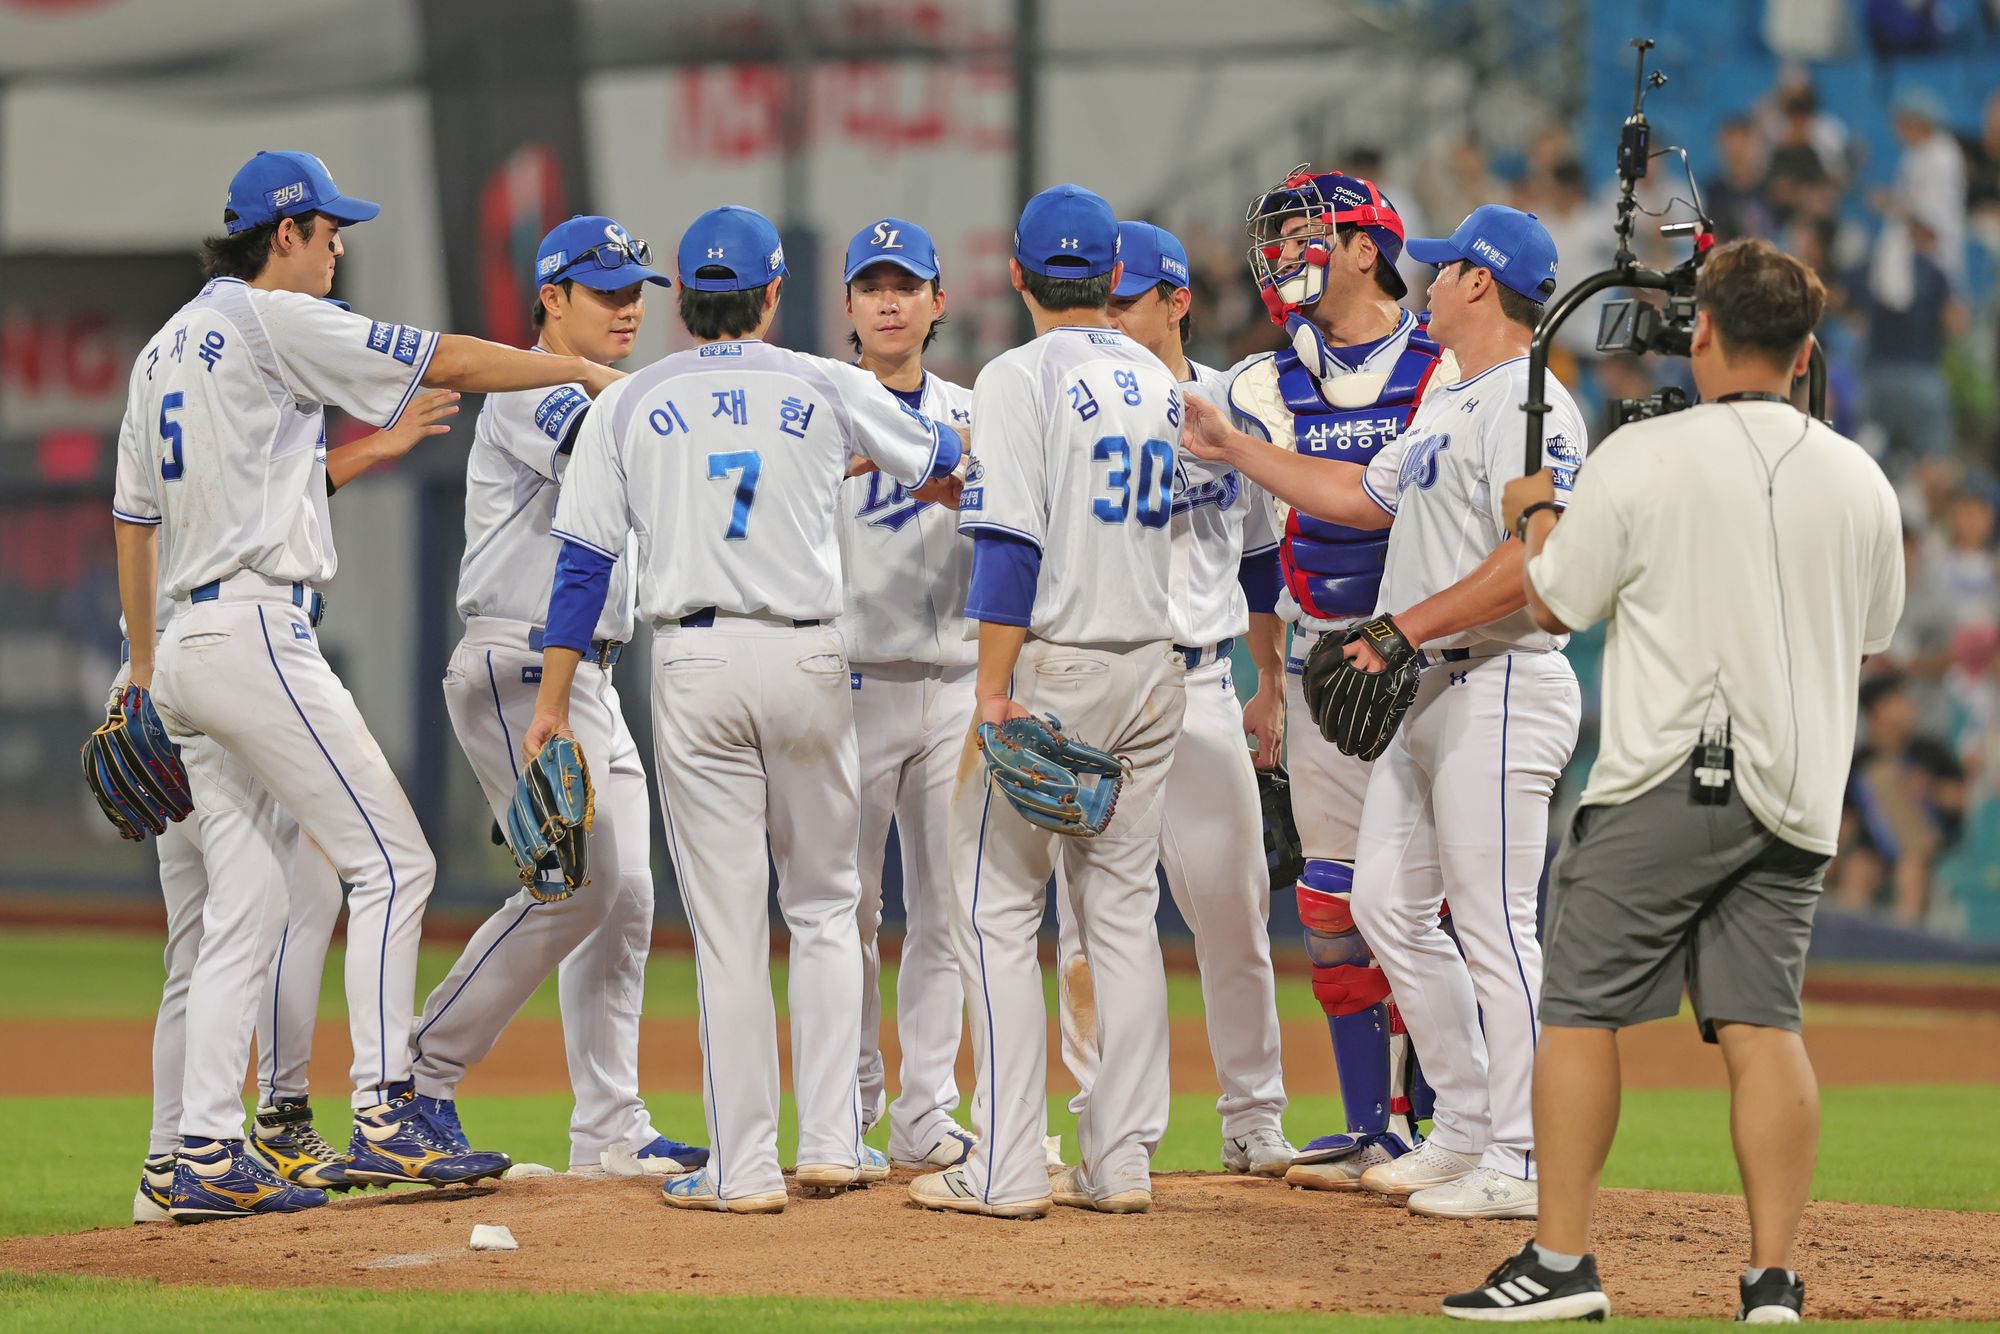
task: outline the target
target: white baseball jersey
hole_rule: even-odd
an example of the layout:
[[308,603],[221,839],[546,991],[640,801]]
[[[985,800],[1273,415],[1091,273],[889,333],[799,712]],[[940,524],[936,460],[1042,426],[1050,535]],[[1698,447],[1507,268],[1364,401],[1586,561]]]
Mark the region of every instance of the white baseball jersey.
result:
[[[1522,355],[1427,395],[1402,436],[1375,455],[1362,478],[1366,492],[1394,516],[1377,611],[1393,614],[1409,608],[1467,577],[1509,534],[1502,516],[1502,492],[1506,483],[1523,475],[1528,358]],[[1558,504],[1568,495],[1588,441],[1581,414],[1567,390],[1550,374],[1544,385],[1551,410],[1543,422],[1543,456],[1554,477]],[[1560,648],[1567,638],[1540,631],[1526,608],[1492,623],[1429,642],[1432,648],[1452,648],[1493,641],[1527,650]]]
[[[1238,580],[1243,557],[1275,550],[1281,537],[1271,499],[1236,470],[1183,454],[1177,470],[1173,502],[1171,582],[1176,643],[1202,648],[1248,632],[1249,605]],[[1231,374],[1187,360],[1193,378],[1182,383],[1182,391],[1200,397],[1227,414]]]
[[[976,647],[965,635],[964,612],[970,581],[972,544],[958,534],[958,514],[946,507],[913,499],[902,484],[878,472],[847,480],[842,489],[839,530],[848,603],[837,625],[852,661],[860,663],[913,662],[936,666],[964,666],[976,660]],[[925,373],[918,408],[927,418],[963,429],[971,424],[972,391]]]
[[392,424],[421,385],[439,336],[412,326],[380,323],[301,293],[258,289],[236,279],[213,279],[152,338],[134,366],[121,436],[113,513],[126,522],[165,524],[160,583],[174,597],[245,568],[279,581],[323,584],[335,574],[336,557],[326,510],[324,403],[381,426]]
[[1162,363],[1148,350],[1111,328],[1064,326],[999,356],[982,370],[975,385],[973,414],[978,430],[979,475],[961,497],[960,528],[1009,534],[1035,543],[1043,556],[1030,630],[1042,639],[1069,645],[1132,644],[1161,640],[1172,633],[1171,524],[1181,416],[1180,389]]
[[[558,487],[571,457],[560,449],[591,404],[580,383],[551,388],[488,395],[478,417],[468,458],[465,515],[466,546],[460,569],[457,608],[462,618],[482,616],[540,625],[546,617],[560,543],[550,535]],[[633,621],[630,581],[622,561],[611,569],[605,604],[592,637],[596,640],[630,641]]]
[[616,560],[635,533],[641,615],[656,623],[711,607],[723,612],[830,621],[844,605],[833,513],[851,455],[862,455],[895,480],[914,487],[927,479],[943,446],[943,432],[929,419],[905,409],[871,374],[854,366],[747,339],[706,344],[674,354],[620,381],[601,395],[584,423],[558,503],[552,532]]

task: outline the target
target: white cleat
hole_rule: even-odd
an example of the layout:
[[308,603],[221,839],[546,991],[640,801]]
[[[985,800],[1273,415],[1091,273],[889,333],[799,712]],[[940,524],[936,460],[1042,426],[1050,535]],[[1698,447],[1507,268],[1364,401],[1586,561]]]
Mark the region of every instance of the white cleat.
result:
[[1078,1168],[1066,1167],[1050,1175],[1051,1196],[1055,1204],[1110,1214],[1133,1214],[1149,1212],[1152,1198],[1149,1190],[1135,1188],[1101,1197],[1093,1197],[1080,1185]]
[[1042,1218],[1048,1214],[1054,1202],[1050,1197],[996,1204],[982,1201],[961,1167],[943,1171],[919,1176],[912,1181],[909,1189],[912,1200],[925,1208],[1009,1219]]
[[1416,1191],[1409,1196],[1408,1207],[1412,1213],[1432,1217],[1459,1219],[1535,1219],[1538,1215],[1538,1189],[1536,1181],[1514,1177],[1489,1167],[1480,1167],[1457,1181]]
[[704,1169],[667,1178],[662,1185],[663,1200],[668,1206],[688,1210],[734,1213],[777,1213],[784,1209],[787,1197],[784,1191],[764,1192],[724,1200],[717,1195],[710,1174]]
[[1294,1163],[1284,1174],[1284,1181],[1293,1188],[1310,1190],[1348,1192],[1361,1190],[1361,1177],[1371,1168],[1395,1161],[1395,1157],[1380,1142],[1370,1142],[1350,1154],[1331,1160],[1307,1163]]
[[1430,1187],[1448,1185],[1472,1173],[1479,1165],[1478,1156],[1458,1153],[1437,1145],[1434,1140],[1427,1140],[1415,1150],[1389,1162],[1368,1168],[1359,1179],[1360,1189],[1399,1198]]
[[861,1184],[858,1167],[833,1164],[800,1164],[796,1170],[795,1177],[803,1195],[809,1198],[829,1197]]
[[1241,1137],[1225,1138],[1220,1158],[1225,1170],[1232,1173],[1271,1177],[1284,1177],[1297,1154],[1296,1149],[1276,1129],[1256,1129]]
[[1062,1156],[1060,1135],[1044,1136],[1043,1143],[1046,1167],[1052,1173],[1060,1171],[1065,1166]]

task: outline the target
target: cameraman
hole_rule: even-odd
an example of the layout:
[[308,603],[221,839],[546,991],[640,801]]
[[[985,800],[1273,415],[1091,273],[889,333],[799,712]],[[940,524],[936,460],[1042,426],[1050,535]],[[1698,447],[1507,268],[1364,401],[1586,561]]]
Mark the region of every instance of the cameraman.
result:
[[1675,1014],[1686,986],[1705,1040],[1721,1044],[1732,1091],[1732,1132],[1751,1222],[1750,1267],[1740,1280],[1741,1319],[1788,1323],[1799,1319],[1804,1287],[1788,1264],[1816,1158],[1817,1084],[1799,1033],[1801,976],[1823,873],[1835,845],[1855,725],[1860,660],[1887,647],[1904,599],[1897,499],[1878,467],[1858,446],[1792,406],[1788,390],[1805,371],[1825,292],[1809,268],[1758,239],[1715,248],[1699,274],[1691,362],[1702,406],[1623,427],[1594,449],[1558,522],[1547,470],[1507,484],[1503,512],[1527,541],[1526,594],[1537,624],[1554,635],[1608,621],[1601,750],[1550,881],[1534,1113],[1541,1181],[1538,1235],[1475,1290],[1446,1299],[1446,1314],[1472,1318],[1572,1318],[1609,1311],[1587,1243],[1596,1188],[1619,1114],[1618,1029]]

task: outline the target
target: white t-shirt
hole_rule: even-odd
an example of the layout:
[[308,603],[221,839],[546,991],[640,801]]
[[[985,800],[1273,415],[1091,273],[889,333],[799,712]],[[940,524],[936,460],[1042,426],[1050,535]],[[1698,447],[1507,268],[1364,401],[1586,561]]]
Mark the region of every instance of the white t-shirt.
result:
[[1904,580],[1898,499],[1879,468],[1857,445],[1784,404],[1745,402],[1706,405],[1624,427],[1600,444],[1581,473],[1568,509],[1528,571],[1550,612],[1574,629],[1607,619],[1601,747],[1583,801],[1619,805],[1649,791],[1687,760],[1706,726],[1731,723],[1736,782],[1750,811],[1772,832],[1801,848],[1832,855],[1855,735],[1860,661],[1888,647],[1903,604]]
[[615,384],[599,397],[582,426],[557,502],[552,532],[616,561],[635,534],[639,612],[653,623],[713,607],[724,612],[831,621],[843,608],[842,580],[835,514],[849,459],[858,453],[907,486],[926,480],[942,448],[943,434],[929,419],[907,410],[870,374],[854,366],[749,339],[705,344],[670,355]]
[[[572,431],[579,431],[591,401],[580,384],[487,395],[477,420],[467,464],[464,548],[456,604],[461,617],[485,616],[542,625],[546,618],[560,542],[550,534],[559,485],[571,457],[560,450]],[[604,608],[592,636],[596,640],[630,641],[634,616],[628,572],[622,562],[611,569]]]
[[979,475],[961,497],[960,528],[1007,533],[1034,543],[1043,554],[1030,631],[1042,639],[1066,645],[1131,644],[1170,640],[1175,633],[1170,586],[1172,501],[1181,419],[1180,391],[1171,373],[1151,352],[1111,328],[1064,325],[996,358],[982,370],[975,384],[974,414]]
[[[1504,485],[1524,474],[1528,359],[1523,355],[1429,393],[1400,437],[1377,453],[1363,475],[1364,490],[1393,516],[1377,610],[1393,616],[1465,579],[1510,535],[1501,516]],[[1582,462],[1587,440],[1582,417],[1566,389],[1550,374],[1544,384],[1551,410],[1543,421],[1543,457],[1554,476],[1558,502],[1566,497]],[[1429,642],[1434,649],[1496,643],[1531,651],[1558,648],[1567,640],[1540,631],[1525,608],[1494,622]]]
[[[937,666],[965,666],[976,660],[976,646],[965,636],[964,613],[970,582],[972,543],[957,532],[958,513],[944,506],[912,499],[904,485],[878,471],[845,481],[842,490],[839,528],[847,601],[838,625],[850,660],[861,663],[919,663]],[[962,430],[971,425],[972,390],[925,373],[918,410],[931,419]]]
[[[1269,497],[1234,469],[1183,453],[1177,471],[1173,504],[1171,586],[1176,643],[1202,649],[1248,631],[1249,607],[1238,578],[1244,557],[1276,550],[1281,536]],[[1227,414],[1231,374],[1187,360],[1193,378],[1180,384],[1183,393],[1200,397]]]
[[192,589],[246,569],[283,581],[322,585],[335,574],[336,558],[326,509],[324,405],[334,405],[380,427],[392,424],[419,388],[437,345],[439,335],[409,326],[379,323],[303,293],[259,290],[233,278],[212,280],[151,339],[133,367],[120,439],[113,514],[126,522],[162,524],[161,586],[179,600]]

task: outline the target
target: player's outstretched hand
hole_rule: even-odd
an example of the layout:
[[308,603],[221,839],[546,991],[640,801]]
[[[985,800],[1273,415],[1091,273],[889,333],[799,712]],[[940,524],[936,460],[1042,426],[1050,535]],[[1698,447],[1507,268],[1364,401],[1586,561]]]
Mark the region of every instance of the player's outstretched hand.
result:
[[567,718],[553,712],[537,711],[523,737],[522,756],[523,761],[531,760],[553,735],[572,735]]
[[1257,743],[1254,758],[1255,768],[1273,769],[1281,758],[1284,733],[1286,705],[1282,687],[1262,684],[1244,706],[1244,733],[1255,738]]
[[624,378],[624,373],[608,366],[584,360],[584,372],[579,378],[587,393],[594,399],[618,380]]
[[911,497],[920,501],[938,504],[954,510],[959,508],[963,490],[963,482],[959,477],[949,474],[943,477],[933,479],[910,491]]
[[1198,458],[1226,461],[1233,429],[1220,410],[1193,395],[1187,395],[1184,400],[1185,409],[1181,445]]
[[408,406],[394,424],[382,432],[383,448],[380,456],[383,461],[403,457],[424,438],[449,433],[450,419],[458,413],[461,396],[456,390],[432,389],[419,394]]

